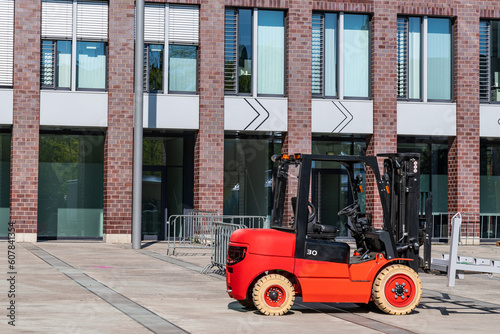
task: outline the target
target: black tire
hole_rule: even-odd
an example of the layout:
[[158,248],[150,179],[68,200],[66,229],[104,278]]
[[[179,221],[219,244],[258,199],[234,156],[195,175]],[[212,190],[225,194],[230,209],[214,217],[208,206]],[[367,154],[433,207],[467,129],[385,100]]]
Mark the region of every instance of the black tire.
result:
[[390,265],[382,270],[375,278],[372,289],[372,298],[378,308],[382,311],[389,314],[400,315],[408,314],[412,312],[420,302],[422,291],[422,284],[418,275],[414,270],[407,266],[403,265]]
[[292,283],[284,276],[277,274],[269,274],[259,279],[254,286],[252,296],[255,307],[264,315],[277,316],[285,314],[289,311],[295,300],[295,292]]

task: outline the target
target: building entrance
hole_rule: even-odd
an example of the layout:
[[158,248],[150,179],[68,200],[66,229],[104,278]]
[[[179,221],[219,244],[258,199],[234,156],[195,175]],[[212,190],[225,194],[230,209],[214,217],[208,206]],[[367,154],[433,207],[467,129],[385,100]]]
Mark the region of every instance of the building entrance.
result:
[[165,240],[165,220],[167,216],[166,207],[167,199],[166,192],[167,187],[166,182],[167,167],[163,166],[143,166],[142,187],[142,240]]

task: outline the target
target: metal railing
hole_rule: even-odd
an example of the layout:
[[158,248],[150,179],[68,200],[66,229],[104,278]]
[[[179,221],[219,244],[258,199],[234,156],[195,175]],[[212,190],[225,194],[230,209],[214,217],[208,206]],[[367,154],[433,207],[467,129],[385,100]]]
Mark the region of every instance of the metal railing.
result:
[[225,270],[227,257],[227,253],[229,245],[229,241],[231,236],[233,232],[239,229],[247,228],[247,226],[240,224],[224,223],[218,222],[214,222],[214,245],[212,253],[211,262],[200,272],[205,274],[214,268],[217,268],[219,274],[225,274]]
[[[500,213],[462,213],[462,222],[460,238],[461,238],[460,242],[463,244],[478,244],[482,241],[500,239]],[[433,213],[433,219],[434,227],[432,235],[433,240],[446,242],[449,240],[451,232],[451,219],[455,213]]]
[[224,223],[232,224],[241,225],[245,226],[249,228],[270,228],[269,220],[264,216],[245,216],[227,215],[223,215],[222,219]]
[[193,249],[214,249],[215,241],[215,233],[214,229],[215,223],[223,223],[236,225],[251,228],[263,228],[269,225],[267,217],[263,216],[229,216],[209,214],[194,214],[190,215],[173,215],[169,217],[166,228],[167,239],[167,255],[178,255],[178,248]]

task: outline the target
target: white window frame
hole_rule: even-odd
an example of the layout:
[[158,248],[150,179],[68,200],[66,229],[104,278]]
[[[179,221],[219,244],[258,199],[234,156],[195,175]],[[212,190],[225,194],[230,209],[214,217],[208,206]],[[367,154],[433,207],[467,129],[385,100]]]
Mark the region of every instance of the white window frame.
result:
[[[322,94],[313,94],[312,99],[323,99],[325,98],[343,100],[347,99],[352,100],[368,100],[372,98],[372,93],[371,80],[372,74],[371,61],[372,55],[370,51],[368,62],[369,79],[368,84],[368,97],[345,96],[344,91],[344,67],[345,45],[344,39],[345,27],[345,15],[355,14],[360,15],[365,15],[369,17],[370,27],[368,31],[369,35],[368,42],[368,50],[371,50],[371,43],[370,41],[372,33],[371,28],[371,23],[372,19],[369,13],[354,13],[336,12],[314,11],[314,14],[323,14],[331,13],[337,15],[336,39],[337,43],[335,47],[336,67],[336,84],[337,96],[325,96],[324,92],[325,90],[324,83],[325,73],[325,66],[322,66],[322,71],[321,75],[322,83]],[[323,53],[321,61],[324,63],[325,54]]]
[[[196,92],[171,92],[169,82],[169,46],[172,44],[197,46],[197,55],[199,51],[199,6],[186,4],[173,4],[145,3],[145,16],[144,20],[145,30],[144,43],[143,47],[146,51],[149,45],[163,45],[163,78],[162,91],[154,91],[153,94],[198,94],[198,70],[199,62],[197,58],[196,70],[197,74],[196,85]],[[149,93],[149,83],[145,79],[149,77],[149,73],[144,72],[143,75],[143,85],[146,93]],[[175,19],[172,15],[180,14],[184,17],[177,23]],[[145,57],[145,61],[143,66],[144,70],[149,69],[149,65]]]
[[[267,96],[284,97],[287,93],[287,80],[286,76],[287,72],[287,44],[286,46],[287,34],[286,28],[287,24],[287,15],[286,11],[278,9],[275,11],[279,11],[283,12],[284,41],[283,83],[283,94],[258,94],[258,50],[259,8],[249,8],[234,6],[229,6],[224,10],[224,14],[229,9],[233,9],[237,11],[240,9],[248,9],[252,10],[252,63],[251,68],[252,72],[251,93],[238,93],[238,75],[236,75],[235,82],[235,93],[231,93],[227,91],[223,92],[227,96],[252,96],[250,97]],[[271,11],[275,9],[259,9],[265,11]],[[236,32],[238,28],[238,20],[236,23]],[[236,62],[238,59],[238,52],[236,52]],[[236,44],[238,44],[238,38],[236,35]]]
[[[71,80],[70,91],[107,91],[108,85],[108,56],[107,52],[108,44],[108,23],[109,1],[99,0],[42,0],[42,23],[41,40],[51,41],[66,40],[70,40],[72,45],[71,56]],[[105,43],[106,57],[106,68],[105,89],[95,89],[77,88],[77,46],[78,42],[101,42]],[[70,4],[71,8],[71,22],[68,22],[67,13],[55,13],[54,8],[60,9],[63,7],[57,7],[56,3],[63,4]],[[47,21],[47,14],[56,21]],[[44,90],[53,90],[58,88],[43,87]],[[57,67],[57,57],[54,57],[54,67]]]
[[[453,29],[453,23],[452,18],[442,17],[449,20],[450,24],[451,45],[450,48],[451,52],[450,56],[451,62],[451,77],[450,81],[451,85],[450,90],[450,99],[440,100],[435,100],[433,99],[429,101],[428,94],[428,20],[435,17],[422,16],[398,15],[398,17],[417,17],[421,19],[421,32],[420,41],[421,45],[420,60],[420,99],[412,99],[402,98],[397,100],[402,101],[420,101],[425,103],[430,102],[440,102],[449,103],[453,101],[454,97],[454,86],[453,79],[454,73],[453,58],[454,54],[453,43],[454,38]],[[408,61],[407,57],[406,61]]]

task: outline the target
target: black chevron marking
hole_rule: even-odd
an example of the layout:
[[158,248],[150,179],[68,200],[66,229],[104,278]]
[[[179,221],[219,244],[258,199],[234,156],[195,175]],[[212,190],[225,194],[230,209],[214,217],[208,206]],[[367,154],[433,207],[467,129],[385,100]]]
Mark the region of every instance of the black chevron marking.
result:
[[253,107],[249,101],[245,98],[245,102],[247,102],[247,103],[257,114],[257,116],[243,129],[246,130],[247,130],[250,125],[258,118],[260,117],[260,113]]
[[340,101],[339,103],[349,115],[350,116],[350,120],[342,127],[343,128],[339,130],[339,133],[352,121],[354,117],[352,113],[350,113],[350,112]]
[[350,118],[349,121],[337,132],[339,133],[352,121],[354,117],[353,116],[345,106],[340,102],[338,102],[342,108],[340,108],[333,100],[332,102],[337,109],[343,114],[344,118],[332,131],[333,134],[348,118]]
[[255,101],[260,105],[263,110],[267,113],[267,117],[255,128],[255,130],[259,130],[258,129],[270,116],[270,114],[264,106],[256,99]]

